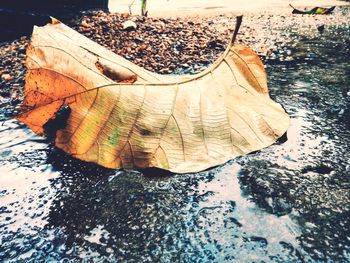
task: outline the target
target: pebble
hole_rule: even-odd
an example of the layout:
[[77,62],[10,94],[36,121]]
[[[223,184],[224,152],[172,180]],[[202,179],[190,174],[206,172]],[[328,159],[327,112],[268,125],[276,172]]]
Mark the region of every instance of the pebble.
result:
[[81,23],[82,26],[87,28],[91,27],[90,23],[89,25],[88,22],[85,20],[84,19]]
[[123,30],[131,31],[132,30],[136,30],[137,26],[138,25],[134,22],[130,20],[126,21],[122,24],[123,28]]
[[4,80],[7,81],[14,79],[14,76],[13,76],[9,74],[4,74],[0,77]]

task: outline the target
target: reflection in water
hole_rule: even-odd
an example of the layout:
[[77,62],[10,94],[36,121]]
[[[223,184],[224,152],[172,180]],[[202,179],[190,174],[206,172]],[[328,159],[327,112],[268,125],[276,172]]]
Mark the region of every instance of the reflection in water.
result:
[[[246,198],[242,197],[237,175],[241,167],[233,162],[210,171],[194,174],[165,176],[159,177],[150,175],[146,176],[136,171],[112,171],[71,159],[63,153],[48,151],[47,159],[51,167],[39,175],[45,179],[41,181],[34,177],[30,179],[41,185],[32,192],[26,188],[22,194],[14,185],[13,199],[18,200],[19,208],[14,211],[24,210],[41,211],[40,215],[24,214],[13,219],[11,231],[5,230],[3,234],[21,241],[7,242],[2,255],[7,258],[19,259],[27,256],[34,257],[38,260],[48,257],[58,260],[64,258],[74,259],[79,258],[89,259],[124,260],[133,259],[139,262],[161,261],[166,262],[176,261],[187,262],[216,260],[220,262],[236,259],[244,260],[276,258],[282,261],[291,260],[296,261],[303,258],[295,238],[299,233],[298,226],[287,216],[277,217],[262,210]],[[24,204],[28,194],[36,201],[29,208]],[[27,217],[34,219],[22,229],[22,221],[27,221]],[[14,169],[10,173],[14,176],[19,176],[19,181],[25,181]],[[16,248],[25,249],[25,253],[18,253]],[[15,253],[7,254],[6,251]]]
[[237,258],[244,259],[252,259],[251,251],[255,253],[254,257],[267,259],[273,255],[292,259],[299,255],[297,251],[293,255],[283,252],[285,246],[293,247],[296,243],[294,238],[298,230],[289,218],[277,218],[258,209],[254,204],[241,197],[237,178],[232,176],[240,169],[238,164],[228,164],[225,168],[202,173],[183,176],[177,175],[171,177],[151,178],[136,172],[119,172],[108,177],[89,180],[82,174],[73,178],[63,177],[53,183],[54,188],[56,183],[61,187],[62,181],[66,183],[65,191],[60,190],[61,195],[56,196],[49,214],[49,225],[64,230],[67,235],[67,244],[81,248],[87,247],[108,258],[112,256],[121,260],[133,258],[139,261],[155,261],[160,260],[166,262],[177,260],[190,262],[201,259],[206,260],[216,259],[220,261]]
[[350,260],[350,237],[348,233],[350,204],[349,178],[350,168],[349,94],[350,90],[348,61],[349,49],[344,38],[339,37],[348,35],[348,29],[335,29],[321,36],[297,38],[298,44],[291,50],[294,60],[268,60],[268,68],[272,96],[286,107],[292,118],[292,125],[285,142],[274,145],[259,152],[231,161],[224,165],[201,173],[181,175],[156,175],[154,170],[145,174],[136,171],[110,170],[77,161],[52,148],[45,139],[39,138],[13,120],[6,121],[0,128],[0,232],[1,236],[0,259],[15,262],[31,258],[34,262],[82,259],[94,261],[176,262],[231,262],[235,260],[242,262],[262,261],[267,262],[340,261]]
[[252,200],[265,210],[278,215],[291,211],[297,213],[295,219],[300,227],[302,232],[298,239],[304,250],[316,260],[325,261],[333,260],[340,261],[349,261],[350,236],[346,229],[350,229],[349,215],[350,211],[350,197],[349,186],[350,158],[349,153],[350,145],[349,116],[350,100],[350,75],[348,63],[350,54],[349,37],[349,27],[342,30],[335,30],[324,35],[311,37],[309,36],[297,37],[298,43],[291,51],[294,59],[290,62],[280,61],[268,61],[268,68],[273,96],[284,105],[292,117],[292,126],[288,133],[289,140],[281,148],[277,146],[266,149],[254,156],[248,156],[239,161],[243,168],[240,174],[240,181],[244,190]]

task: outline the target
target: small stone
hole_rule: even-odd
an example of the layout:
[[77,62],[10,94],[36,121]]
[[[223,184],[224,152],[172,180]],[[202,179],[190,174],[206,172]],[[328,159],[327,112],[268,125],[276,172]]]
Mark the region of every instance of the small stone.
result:
[[145,40],[139,37],[135,37],[137,38],[134,38],[135,42],[139,43],[143,43],[144,41]]
[[122,24],[123,28],[123,30],[128,31],[136,30],[137,26],[136,23],[130,20],[126,21]]
[[193,68],[195,71],[199,71],[201,68],[201,66],[200,66],[196,64],[196,66],[195,64]]
[[170,73],[170,70],[168,68],[164,68],[159,71],[161,74],[166,74]]
[[10,80],[14,79],[14,76],[13,76],[9,74],[3,74],[1,77],[2,79],[6,81],[10,81]]
[[131,15],[128,13],[123,13],[121,15],[123,18],[127,18]]
[[157,28],[153,26],[147,25],[147,27],[146,25],[144,29],[147,31],[150,31],[158,29]]
[[207,64],[211,62],[207,59],[203,58],[199,58],[198,62],[199,61],[200,63]]
[[159,22],[155,22],[154,25],[156,28],[160,29],[164,29],[165,27],[165,23],[160,21]]
[[89,25],[88,22],[85,20],[84,19],[81,23],[82,26],[87,28],[91,27],[90,23]]
[[143,44],[139,46],[139,50],[142,51],[146,49],[147,49],[148,46],[144,44]]

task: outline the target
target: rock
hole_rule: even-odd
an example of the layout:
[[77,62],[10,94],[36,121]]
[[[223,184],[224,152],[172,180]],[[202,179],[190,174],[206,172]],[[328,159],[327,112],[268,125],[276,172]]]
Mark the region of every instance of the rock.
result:
[[200,66],[196,64],[193,68],[195,71],[198,71],[202,68]]
[[323,25],[319,26],[317,28],[320,34],[324,33],[325,26]]
[[3,74],[1,77],[2,79],[6,81],[10,81],[10,80],[14,79],[14,76],[13,76],[9,74]]
[[121,15],[123,18],[127,18],[131,15],[128,13],[123,13]]
[[146,50],[148,47],[146,44],[143,44],[139,46],[139,50],[142,51]]
[[144,41],[144,39],[139,37],[135,37],[137,38],[134,38],[134,41],[138,43],[143,43]]
[[82,26],[86,28],[90,28],[92,26],[85,20],[84,19],[81,23],[81,27]]
[[153,26],[149,25],[148,24],[145,28],[145,30],[150,31],[156,30],[157,28]]
[[159,22],[155,22],[154,25],[156,28],[160,29],[164,29],[165,27],[165,23],[160,21]]
[[167,68],[164,68],[160,70],[160,73],[163,74],[169,74],[170,72],[171,71]]
[[131,31],[136,30],[137,26],[138,25],[134,22],[130,20],[126,21],[122,24],[123,28],[123,30],[127,31]]

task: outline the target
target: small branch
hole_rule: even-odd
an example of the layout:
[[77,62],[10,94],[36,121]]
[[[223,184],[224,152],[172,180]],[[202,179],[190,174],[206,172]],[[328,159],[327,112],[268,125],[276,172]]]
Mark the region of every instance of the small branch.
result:
[[132,13],[131,8],[135,1],[136,0],[133,0],[129,5],[129,7],[128,5],[130,15],[132,15]]

